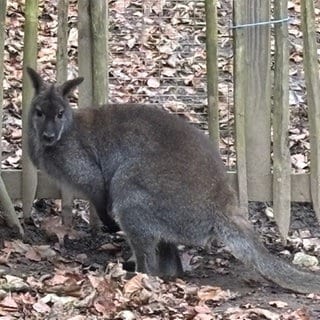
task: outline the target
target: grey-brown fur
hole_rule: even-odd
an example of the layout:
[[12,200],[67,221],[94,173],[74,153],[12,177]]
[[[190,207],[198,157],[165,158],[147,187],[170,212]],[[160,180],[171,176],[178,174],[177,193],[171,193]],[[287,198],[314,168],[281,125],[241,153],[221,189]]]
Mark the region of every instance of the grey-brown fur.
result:
[[[176,246],[178,244],[204,246],[215,237],[226,243],[236,257],[254,268],[267,278],[285,288],[300,292],[320,292],[320,276],[311,272],[303,271],[269,253],[261,243],[245,216],[240,212],[235,194],[228,182],[224,166],[218,153],[205,135],[179,118],[153,107],[140,105],[109,105],[102,109],[83,109],[71,112],[66,96],[71,89],[80,82],[78,78],[61,87],[45,87],[36,72],[29,69],[36,93],[31,106],[29,128],[30,155],[35,165],[59,181],[81,190],[94,202],[98,203],[100,218],[106,223],[110,223],[107,212],[110,212],[127,236],[136,259],[138,271],[155,275],[172,276],[181,272],[181,263]],[[55,139],[52,145],[47,145],[42,136],[42,127],[36,114],[35,108],[41,108],[44,119],[55,119],[61,108],[65,109],[66,123],[59,139]]]

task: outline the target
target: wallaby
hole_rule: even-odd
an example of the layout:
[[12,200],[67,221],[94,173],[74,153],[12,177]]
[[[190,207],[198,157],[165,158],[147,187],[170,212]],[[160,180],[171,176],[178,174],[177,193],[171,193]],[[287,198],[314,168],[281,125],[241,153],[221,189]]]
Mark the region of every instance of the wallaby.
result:
[[108,105],[101,108],[93,108],[74,110],[69,106],[67,95],[84,79],[78,78],[67,81],[60,86],[46,84],[34,69],[27,68],[35,90],[31,106],[29,120],[29,150],[31,159],[36,166],[57,180],[81,191],[91,200],[103,222],[112,225],[114,219],[125,233],[135,257],[137,271],[162,276],[173,276],[182,272],[181,263],[176,245],[181,244],[199,246],[206,246],[214,237],[222,240],[230,249],[233,255],[248,265],[252,266],[266,278],[285,288],[301,293],[320,292],[320,275],[310,272],[301,270],[268,252],[259,239],[245,215],[241,212],[234,190],[230,187],[224,166],[218,151],[203,133],[180,118],[157,108],[143,105]]

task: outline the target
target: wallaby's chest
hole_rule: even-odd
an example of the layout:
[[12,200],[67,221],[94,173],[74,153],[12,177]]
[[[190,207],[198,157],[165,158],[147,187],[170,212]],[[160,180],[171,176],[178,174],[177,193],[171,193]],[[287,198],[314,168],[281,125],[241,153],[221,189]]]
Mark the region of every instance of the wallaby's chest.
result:
[[48,148],[43,150],[43,154],[42,161],[40,161],[40,169],[44,170],[49,175],[58,181],[76,188],[81,191],[86,193],[97,188],[103,188],[104,182],[103,174],[97,160],[87,148],[83,148],[75,143],[67,149],[57,145],[55,148]]

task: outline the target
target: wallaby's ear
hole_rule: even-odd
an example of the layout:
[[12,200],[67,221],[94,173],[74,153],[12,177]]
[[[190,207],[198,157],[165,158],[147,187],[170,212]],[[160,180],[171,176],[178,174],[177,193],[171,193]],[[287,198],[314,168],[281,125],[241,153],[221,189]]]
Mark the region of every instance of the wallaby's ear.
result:
[[26,68],[26,69],[32,82],[33,86],[35,90],[35,93],[38,94],[44,86],[43,81],[40,75],[33,69],[29,67]]
[[59,85],[59,89],[61,93],[63,96],[67,96],[73,89],[81,83],[84,79],[83,77],[80,77],[70,80],[67,81],[60,86]]

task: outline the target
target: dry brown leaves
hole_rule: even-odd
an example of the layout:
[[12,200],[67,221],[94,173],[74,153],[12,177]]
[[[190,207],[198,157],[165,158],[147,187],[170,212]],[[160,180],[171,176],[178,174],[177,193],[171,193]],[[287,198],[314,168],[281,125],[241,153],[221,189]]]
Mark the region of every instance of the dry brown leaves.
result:
[[[217,287],[201,287],[189,284],[181,280],[174,282],[165,282],[158,278],[148,276],[144,274],[136,274],[130,279],[126,279],[126,273],[119,264],[109,264],[105,273],[86,271],[80,266],[71,266],[66,263],[62,264],[60,259],[53,273],[40,276],[24,276],[20,277],[3,274],[0,278],[0,317],[16,318],[23,317],[28,318],[47,319],[56,314],[65,319],[84,316],[88,319],[95,319],[99,317],[106,319],[170,319],[205,319],[214,314],[213,309],[206,303],[217,304],[233,298],[235,294]],[[31,246],[20,241],[6,241],[2,250],[3,262],[10,267],[10,255],[23,256],[26,260],[37,261],[50,258],[53,263],[58,260],[57,253],[48,246]]]
[[61,319],[121,319],[125,320],[142,319],[189,319],[202,320],[225,319],[263,319],[276,320],[280,319],[295,320],[311,320],[307,308],[291,311],[285,311],[287,304],[282,301],[269,301],[272,310],[249,304],[238,307],[230,307],[223,311],[218,311],[219,306],[236,298],[237,294],[221,288],[212,286],[200,286],[180,280],[173,282],[165,282],[157,277],[153,277],[138,273],[129,278],[120,264],[109,264],[105,272],[91,271],[80,266],[68,263],[58,258],[58,254],[47,246],[31,246],[20,241],[5,241],[2,257],[6,255],[5,264],[10,266],[10,258],[9,254],[23,257],[28,260],[37,261],[49,259],[56,265],[54,272],[40,276],[34,275],[15,276],[3,274],[0,275],[0,319],[50,319],[55,317]]

